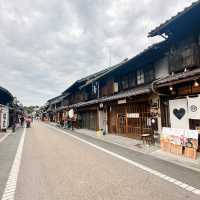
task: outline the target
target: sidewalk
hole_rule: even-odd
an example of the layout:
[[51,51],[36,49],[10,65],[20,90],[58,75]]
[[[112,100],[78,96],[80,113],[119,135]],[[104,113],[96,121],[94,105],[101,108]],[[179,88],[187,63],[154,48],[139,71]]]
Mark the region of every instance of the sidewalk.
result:
[[14,160],[18,145],[22,134],[23,130],[22,128],[18,128],[14,134],[13,134],[11,129],[8,129],[6,133],[8,137],[7,137],[1,142],[0,143],[0,199],[3,192],[9,175],[10,169]]
[[6,132],[0,132],[0,142],[1,140],[6,134]]
[[2,140],[5,140],[12,132],[12,130],[11,129],[7,129],[7,131],[5,132],[0,132],[0,143],[4,141]]
[[[173,163],[187,168],[200,172],[200,153],[198,156],[197,160],[193,160],[185,157],[183,156],[179,156],[160,150],[160,149],[159,145],[152,146],[146,145],[145,146],[141,140],[136,140],[129,138],[113,134],[99,135],[96,134],[96,131],[89,130],[85,129],[75,129],[74,131],[78,133],[82,134],[101,140],[114,144],[118,145],[122,147],[126,148],[156,157],[157,158]],[[52,125],[56,126],[56,124],[54,123],[49,123]]]

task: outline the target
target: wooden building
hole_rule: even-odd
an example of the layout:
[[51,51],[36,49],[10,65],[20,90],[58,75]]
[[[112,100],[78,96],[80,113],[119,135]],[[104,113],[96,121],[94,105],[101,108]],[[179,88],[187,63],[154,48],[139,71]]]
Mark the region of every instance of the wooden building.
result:
[[[197,97],[200,93],[200,32],[200,1],[197,1],[190,6],[179,13],[174,17],[159,26],[150,32],[149,35],[151,37],[160,35],[166,37],[166,40],[169,44],[169,51],[167,55],[168,61],[168,69],[169,75],[155,82],[154,86],[156,90],[160,93],[162,105],[163,114],[162,119],[162,126],[171,126],[169,111],[169,100],[181,99],[185,99],[189,97]],[[192,121],[188,128],[194,128]]]
[[[158,120],[159,101],[158,96],[153,93],[152,86],[153,81],[162,76],[165,72],[165,61],[163,58],[168,48],[168,43],[162,42],[148,48],[130,60],[127,59],[116,65],[89,77],[86,81],[81,83],[77,88],[78,92],[74,92],[74,96],[79,95],[79,101],[76,101],[75,98],[69,102],[69,109],[73,108],[77,112],[78,116],[79,127],[95,130],[102,129],[108,133],[117,134],[134,138],[140,139],[143,133],[153,134],[154,131],[158,131]],[[67,93],[71,92],[68,88]]]
[[53,98],[47,101],[46,108],[46,117],[47,117],[49,121],[54,122],[62,122],[63,120],[63,101],[64,97],[63,95],[59,95],[59,96]]
[[[192,130],[199,130],[199,134],[200,134],[200,25],[200,1],[197,1],[187,8],[153,30],[149,34],[149,36],[164,36],[169,45],[169,51],[166,56],[168,59],[168,67],[169,75],[158,80],[154,84],[154,88],[160,96],[161,102],[161,109],[162,127],[169,127],[177,129]],[[200,147],[200,136],[199,136],[198,146]]]
[[[68,88],[61,94],[62,100],[59,109],[66,112],[72,108],[77,115],[77,127],[95,130],[102,129],[108,133],[117,134],[139,139],[145,134],[160,134],[163,126],[171,126],[170,115],[169,102],[174,99],[191,97],[191,95],[198,95],[200,91],[199,87],[200,69],[200,33],[200,0],[188,7],[169,20],[153,30],[149,33],[149,37],[161,35],[165,40],[151,46],[131,59],[126,59],[118,64],[96,73],[92,74],[77,81]],[[190,121],[189,122],[191,129],[197,121]],[[50,102],[54,107],[55,103]],[[52,106],[48,111],[52,111]]]

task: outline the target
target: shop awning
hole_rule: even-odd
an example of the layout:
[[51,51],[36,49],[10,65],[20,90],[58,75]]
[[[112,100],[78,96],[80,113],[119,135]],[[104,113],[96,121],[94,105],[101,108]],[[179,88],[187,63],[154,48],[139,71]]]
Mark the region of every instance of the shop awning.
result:
[[168,76],[164,78],[157,80],[154,84],[155,87],[158,88],[159,88],[167,86],[181,83],[189,81],[196,80],[200,79],[200,68],[195,69],[190,71],[183,72]]

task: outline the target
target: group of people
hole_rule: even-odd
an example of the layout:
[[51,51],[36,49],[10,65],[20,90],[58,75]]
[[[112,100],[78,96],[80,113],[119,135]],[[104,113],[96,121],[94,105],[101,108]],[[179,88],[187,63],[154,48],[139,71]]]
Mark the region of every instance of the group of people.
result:
[[63,128],[68,129],[74,130],[74,128],[76,125],[76,119],[74,116],[73,118],[65,117],[64,119],[57,123],[60,124]]
[[31,127],[31,124],[33,120],[31,116],[26,116],[22,115],[17,117],[16,116],[16,120],[13,120],[12,127],[12,131],[15,132],[16,127],[19,126],[24,127],[24,126],[26,122],[26,127],[29,128]]

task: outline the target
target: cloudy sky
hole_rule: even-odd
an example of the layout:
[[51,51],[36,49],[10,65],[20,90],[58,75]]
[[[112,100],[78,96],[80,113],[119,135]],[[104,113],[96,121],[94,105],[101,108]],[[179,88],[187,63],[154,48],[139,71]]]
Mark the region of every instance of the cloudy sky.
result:
[[109,64],[109,51],[111,56],[111,63],[115,64],[126,58],[131,58],[149,45],[160,39],[158,38],[147,38],[147,34],[150,30],[195,1],[193,0],[109,0],[6,0],[0,0],[0,85],[8,89],[25,105],[44,104],[46,100],[59,94],[76,80],[96,71],[103,69]]

